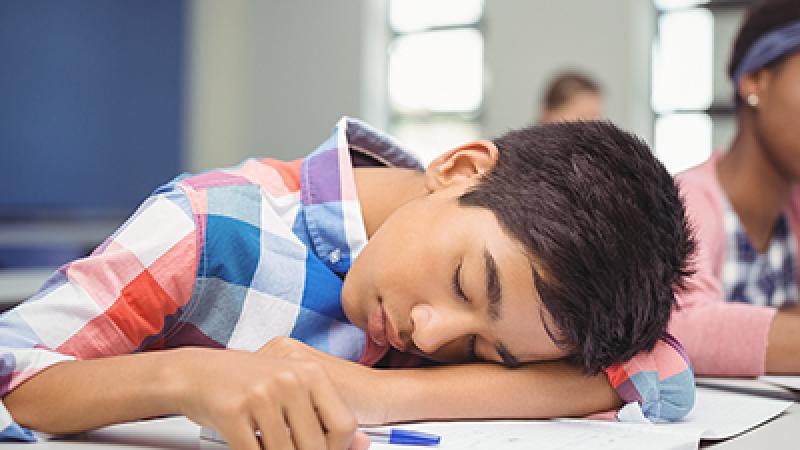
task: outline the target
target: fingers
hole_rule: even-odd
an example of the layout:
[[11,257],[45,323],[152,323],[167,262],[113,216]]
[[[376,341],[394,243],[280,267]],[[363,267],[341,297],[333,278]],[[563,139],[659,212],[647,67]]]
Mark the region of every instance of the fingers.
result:
[[357,431],[354,436],[350,446],[350,450],[366,450],[371,446],[371,441],[367,435],[360,431]]
[[[252,406],[254,418],[261,433],[263,442],[267,450],[280,449],[315,450],[320,449],[339,450],[349,449],[358,426],[351,412],[338,395],[324,371],[318,364],[306,361],[292,362],[293,370],[283,372],[273,379],[267,397]],[[360,448],[364,448],[363,443],[359,443]]]
[[[221,433],[232,450],[261,450],[261,449],[254,430],[252,426],[244,416],[239,416],[227,422],[217,426],[217,430]],[[287,449],[292,447],[283,447]]]
[[318,416],[326,431],[326,441],[329,449],[348,449],[353,441],[357,428],[357,422],[351,410],[344,402],[334,388],[332,383],[320,366],[313,365],[308,367],[309,371],[305,374],[311,378],[310,383],[312,400]]
[[[261,374],[259,370],[253,372],[251,382],[245,376],[243,389],[228,392],[226,406],[216,411],[215,415],[220,421],[210,420],[234,449],[256,450],[260,447],[254,429],[260,430],[262,443],[267,450],[295,449],[300,450],[326,449],[330,450],[363,449],[369,447],[369,439],[363,435],[356,436],[357,422],[352,412],[334,387],[333,383],[321,365],[314,361],[281,358],[269,360],[270,368]],[[262,359],[258,365],[268,362]]]
[[292,405],[284,410],[287,423],[291,431],[291,436],[295,445],[298,450],[310,450],[330,448],[326,445],[325,431],[313,404],[310,390],[299,377],[287,378],[285,405]]
[[[278,450],[295,449],[284,415],[283,410],[278,402],[261,402],[259,405],[254,407],[253,415],[256,425],[260,431],[262,441],[266,449],[271,450]],[[299,450],[303,447],[297,447]]]

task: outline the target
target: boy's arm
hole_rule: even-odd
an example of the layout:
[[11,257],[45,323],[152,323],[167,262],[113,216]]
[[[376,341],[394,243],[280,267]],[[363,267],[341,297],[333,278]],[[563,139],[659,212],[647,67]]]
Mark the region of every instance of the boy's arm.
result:
[[254,431],[260,429],[267,448],[290,448],[293,442],[300,448],[363,448],[368,441],[364,435],[356,435],[356,421],[322,368],[314,362],[272,357],[261,352],[247,352],[198,348],[181,349],[118,356],[92,360],[61,362],[34,376],[5,397],[6,407],[20,425],[51,433],[78,432],[115,423],[170,414],[183,414],[200,424],[212,427],[222,433],[233,448],[255,450],[260,448]]
[[511,369],[492,363],[479,363],[407,369],[373,369],[338,359],[289,338],[275,338],[261,350],[268,354],[286,358],[309,359],[320,362],[362,423],[381,423],[413,420],[510,418],[527,419],[562,417],[578,417],[617,409],[624,403],[638,401],[646,417],[654,421],[667,421],[680,419],[687,414],[694,404],[694,379],[682,348],[672,337],[666,335],[651,352],[642,352],[626,363],[609,368],[605,373],[590,377],[564,362],[542,362]]
[[[589,376],[561,361],[534,363],[519,368],[509,369],[495,364],[475,366],[456,366],[437,374],[426,375],[420,372],[413,375],[423,381],[438,375],[438,387],[441,403],[431,406],[449,408],[448,402],[463,403],[473,417],[494,418],[532,418],[577,417],[617,410],[622,404],[637,403],[644,417],[653,422],[668,422],[682,419],[694,406],[695,393],[694,377],[686,355],[678,342],[666,334],[650,352],[641,352],[628,361],[608,368],[599,375]],[[408,398],[399,400],[401,413],[413,405],[404,404]],[[450,414],[460,414],[459,409],[452,409]],[[432,389],[429,395],[438,395]],[[425,389],[419,383],[416,388]]]
[[495,363],[477,363],[420,368],[390,369],[376,369],[340,359],[290,338],[280,337],[272,340],[260,350],[274,357],[315,361],[320,363],[350,406],[361,424],[379,424],[417,420],[506,418],[526,419],[579,416],[618,408],[622,404],[605,374],[590,377],[562,362],[547,362],[525,365],[511,370]]
[[560,417],[578,417],[619,408],[622,403],[604,374],[589,377],[572,367],[560,362],[545,362],[509,369],[496,364],[481,363],[453,366],[441,366],[429,368],[383,370],[384,388],[391,407],[386,411],[387,422],[427,419],[530,419]]

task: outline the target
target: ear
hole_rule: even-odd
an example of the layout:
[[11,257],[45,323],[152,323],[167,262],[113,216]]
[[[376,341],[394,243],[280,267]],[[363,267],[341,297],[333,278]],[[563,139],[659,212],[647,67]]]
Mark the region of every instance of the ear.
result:
[[494,166],[498,157],[498,150],[494,143],[488,140],[478,140],[455,148],[441,155],[431,162],[426,170],[426,186],[431,192],[457,184],[463,183],[467,187],[477,184],[483,175],[489,172]]
[[769,82],[771,77],[771,73],[769,69],[762,69],[755,72],[744,75],[740,80],[737,87],[739,96],[746,105],[747,103],[748,96],[755,95],[758,99],[762,99],[769,86]]

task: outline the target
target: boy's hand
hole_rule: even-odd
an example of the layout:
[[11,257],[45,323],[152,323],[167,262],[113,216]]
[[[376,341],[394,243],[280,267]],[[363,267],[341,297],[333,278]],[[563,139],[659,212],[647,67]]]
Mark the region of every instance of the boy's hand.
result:
[[177,405],[180,412],[201,425],[212,427],[223,435],[232,449],[259,450],[260,446],[255,431],[260,429],[264,446],[268,449],[366,449],[369,445],[369,439],[357,430],[357,422],[353,414],[337,392],[322,366],[314,361],[273,356],[265,352],[254,353],[229,350],[216,350],[188,348],[175,354],[177,373],[171,373],[174,377]]
[[387,422],[389,397],[393,392],[385,392],[381,388],[385,385],[380,378],[380,371],[363,365],[344,360],[316,349],[292,338],[284,337],[275,337],[257,351],[269,356],[293,360],[312,361],[320,365],[325,371],[347,403],[352,408],[360,424],[383,424]]

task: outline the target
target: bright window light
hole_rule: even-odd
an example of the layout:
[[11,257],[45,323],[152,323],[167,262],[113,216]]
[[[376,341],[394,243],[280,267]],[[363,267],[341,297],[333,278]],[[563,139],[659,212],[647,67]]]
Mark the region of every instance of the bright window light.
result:
[[398,112],[407,114],[425,112],[469,112],[478,110],[482,102],[483,90],[483,41],[481,33],[474,29],[451,30],[417,33],[397,38],[390,51],[389,62],[389,95],[392,106]]
[[395,124],[392,128],[394,134],[403,145],[414,153],[426,166],[435,158],[446,151],[468,142],[480,139],[480,130],[478,124],[452,119],[443,119],[429,122],[410,120]]
[[390,26],[396,31],[404,33],[423,30],[433,27],[471,24],[480,20],[483,10],[483,0],[391,0],[389,7],[389,18]]
[[655,111],[661,113],[684,109],[707,109],[711,104],[713,96],[712,92],[713,18],[711,13],[703,8],[662,14],[659,23],[659,41],[655,43],[653,48],[652,105]]
[[712,149],[712,122],[709,116],[705,114],[670,114],[658,118],[655,123],[655,154],[672,175],[700,163],[710,156]]

